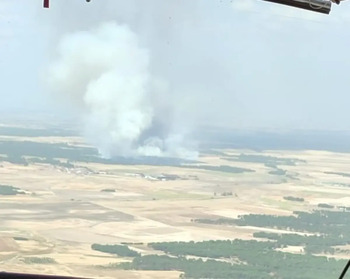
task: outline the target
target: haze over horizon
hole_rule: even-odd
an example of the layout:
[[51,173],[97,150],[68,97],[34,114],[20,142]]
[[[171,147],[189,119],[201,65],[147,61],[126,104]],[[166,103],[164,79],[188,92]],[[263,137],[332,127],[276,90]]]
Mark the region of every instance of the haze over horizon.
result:
[[[39,0],[34,3],[5,0],[0,5],[0,56],[2,83],[0,110],[4,115],[10,112],[50,112],[59,119],[62,115],[86,121],[93,134],[101,133],[102,137],[96,140],[97,145],[105,145],[108,151],[113,144],[126,149],[134,149],[134,143],[139,142],[139,151],[147,153],[142,147],[151,145],[156,154],[159,148],[174,152],[173,146],[181,146],[186,140],[186,135],[199,126],[206,125],[248,130],[293,130],[297,129],[326,130],[350,130],[350,111],[347,106],[350,100],[347,90],[349,83],[346,72],[350,62],[345,50],[349,37],[345,37],[350,23],[350,17],[347,12],[350,6],[346,1],[339,6],[333,5],[333,12],[328,16],[254,0],[216,1],[186,1],[168,2],[153,0],[141,4],[136,1],[94,0],[88,3],[82,0],[52,0],[50,9],[43,9]],[[139,79],[139,90],[123,80],[134,80]],[[111,84],[107,90],[106,83],[109,77]],[[57,67],[60,67],[60,77],[57,79]]]

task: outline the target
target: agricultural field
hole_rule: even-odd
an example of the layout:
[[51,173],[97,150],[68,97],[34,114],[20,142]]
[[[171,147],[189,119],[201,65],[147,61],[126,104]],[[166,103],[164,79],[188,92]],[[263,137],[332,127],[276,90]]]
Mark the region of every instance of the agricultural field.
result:
[[97,150],[85,144],[81,138],[68,132],[2,127],[0,133],[0,260],[3,271],[80,276],[88,278],[312,278],[337,278],[350,254],[350,173],[348,169],[350,153],[319,150],[257,150],[226,148],[203,148],[198,159],[189,161],[170,158],[121,158],[106,159],[99,157]]

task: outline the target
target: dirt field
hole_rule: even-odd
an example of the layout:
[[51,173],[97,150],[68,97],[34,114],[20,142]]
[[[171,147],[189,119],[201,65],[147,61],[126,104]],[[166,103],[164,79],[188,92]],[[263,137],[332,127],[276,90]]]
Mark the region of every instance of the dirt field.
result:
[[[56,274],[104,278],[178,278],[180,272],[136,271],[116,271],[100,268],[99,266],[131,260],[91,250],[92,243],[107,244],[117,244],[122,242],[141,243],[130,246],[143,254],[158,253],[147,247],[146,243],[165,241],[196,241],[216,239],[252,239],[252,234],[262,228],[209,225],[192,222],[193,219],[219,217],[237,218],[240,214],[261,213],[279,215],[290,215],[295,210],[309,210],[316,207],[318,203],[327,203],[333,205],[350,206],[349,189],[343,185],[350,184],[350,178],[325,172],[346,172],[350,162],[350,155],[337,153],[314,151],[272,151],[258,154],[303,160],[295,165],[278,166],[291,174],[292,178],[270,174],[271,169],[260,163],[228,161],[217,156],[203,154],[200,161],[212,166],[226,165],[251,169],[256,172],[246,173],[231,173],[188,168],[91,164],[82,163],[75,167],[87,167],[94,172],[87,174],[76,171],[44,164],[32,164],[28,166],[21,166],[8,163],[1,163],[0,174],[0,184],[11,185],[24,190],[27,194],[12,196],[0,196],[0,261],[2,270],[19,272]],[[53,259],[55,263],[47,264],[27,263],[26,257],[45,257]],[[284,196],[292,196],[306,199],[304,203],[297,203],[283,199]],[[154,179],[161,174],[176,175],[180,178],[174,180]],[[229,155],[241,154],[241,150],[224,150]],[[301,249],[287,246],[286,250],[297,253]]]

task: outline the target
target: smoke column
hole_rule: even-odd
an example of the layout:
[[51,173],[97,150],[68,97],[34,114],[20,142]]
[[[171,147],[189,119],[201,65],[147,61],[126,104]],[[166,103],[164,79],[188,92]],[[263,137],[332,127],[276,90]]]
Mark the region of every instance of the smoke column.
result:
[[106,157],[118,155],[129,156],[143,155],[150,156],[161,156],[192,157],[196,154],[188,151],[183,145],[185,135],[172,130],[169,112],[166,108],[169,104],[164,103],[161,96],[166,93],[166,84],[150,74],[150,57],[147,49],[140,47],[137,35],[126,25],[120,25],[115,22],[106,22],[87,31],[76,32],[64,36],[58,45],[58,59],[52,64],[50,72],[50,84],[60,94],[66,94],[83,112],[86,124],[85,133],[90,141],[98,147],[101,154]]
[[[84,132],[90,143],[97,147],[102,155],[107,157],[119,155],[128,156],[144,155],[195,158],[197,149],[196,145],[202,139],[195,130],[206,125],[232,126],[242,121],[237,117],[233,117],[234,113],[240,105],[235,98],[235,89],[237,71],[235,64],[245,65],[241,55],[241,47],[236,41],[243,33],[240,25],[234,26],[230,23],[232,16],[231,2],[224,3],[212,1],[184,0],[171,1],[157,0],[142,1],[134,0],[108,0],[86,3],[82,0],[62,0],[54,2],[45,20],[50,27],[51,41],[51,59],[49,75],[50,91],[68,103],[81,117],[85,123]],[[227,36],[228,32],[235,36]]]

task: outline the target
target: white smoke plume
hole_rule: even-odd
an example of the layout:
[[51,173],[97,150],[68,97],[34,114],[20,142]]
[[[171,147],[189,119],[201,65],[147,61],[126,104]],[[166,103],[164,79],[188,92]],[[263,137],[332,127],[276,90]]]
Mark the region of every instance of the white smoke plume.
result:
[[101,154],[106,157],[118,155],[129,156],[143,155],[152,156],[192,157],[196,154],[184,147],[185,138],[183,132],[173,130],[170,111],[164,97],[167,92],[166,84],[150,74],[150,56],[147,49],[140,47],[137,35],[126,25],[120,25],[115,22],[106,22],[86,31],[75,32],[64,36],[59,44],[57,61],[52,64],[50,72],[50,84],[58,94],[65,94],[74,104],[80,108],[85,118],[85,132],[89,140],[98,147]]
[[[99,149],[102,155],[108,157],[117,155],[134,156],[138,155],[195,158],[197,148],[196,143],[200,144],[201,137],[196,131],[205,125],[231,126],[241,122],[240,117],[232,117],[240,106],[235,97],[236,72],[235,64],[245,65],[242,57],[235,55],[241,51],[236,39],[239,35],[228,38],[227,33],[231,28],[227,24],[232,17],[231,2],[223,3],[181,0],[177,1],[151,0],[147,1],[127,0],[111,0],[84,2],[86,1],[54,0],[47,19],[50,27],[50,49],[58,50],[51,54],[50,89],[64,101],[68,100],[74,110],[84,117],[86,138]],[[234,33],[241,32],[240,26],[236,26]]]

